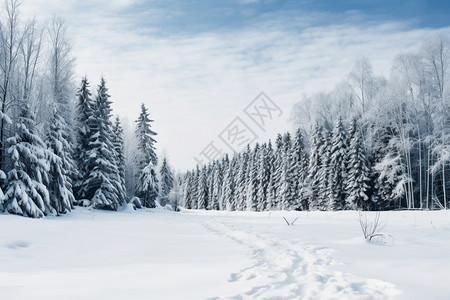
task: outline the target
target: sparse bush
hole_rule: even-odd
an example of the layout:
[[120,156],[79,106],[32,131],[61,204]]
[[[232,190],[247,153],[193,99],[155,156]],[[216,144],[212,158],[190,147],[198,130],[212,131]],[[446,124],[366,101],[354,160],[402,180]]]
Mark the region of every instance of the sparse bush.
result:
[[283,218],[287,224],[288,226],[295,225],[293,224],[297,221],[298,217],[294,219],[294,220],[290,222],[284,217]]
[[368,220],[367,215],[360,212],[359,215],[359,221],[362,232],[365,239],[370,242],[374,242],[382,244],[386,244],[388,236],[392,239],[392,236],[381,233],[381,231],[385,228],[386,222],[380,222],[380,212],[376,212],[375,216],[373,220]]

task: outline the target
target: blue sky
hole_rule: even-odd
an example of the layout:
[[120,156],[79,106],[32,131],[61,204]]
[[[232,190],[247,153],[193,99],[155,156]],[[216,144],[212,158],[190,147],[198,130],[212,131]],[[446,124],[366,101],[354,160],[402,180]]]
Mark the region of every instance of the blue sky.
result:
[[[226,30],[237,30],[260,23],[269,22],[285,22],[284,26],[300,30],[305,28],[306,24],[297,21],[303,17],[309,20],[307,26],[316,26],[340,23],[365,22],[406,22],[410,26],[415,28],[426,27],[432,27],[437,28],[449,25],[450,15],[450,1],[440,0],[431,1],[379,0],[360,1],[356,0],[320,1],[298,0],[232,0],[218,1],[197,0],[193,1],[144,1],[136,3],[128,8],[126,12],[130,17],[135,17],[136,12],[144,12],[139,24],[142,26],[155,28],[160,34],[184,34]],[[155,11],[162,12],[156,18],[154,14]]]
[[271,97],[284,112],[283,116],[271,124],[265,132],[255,130],[261,141],[274,137],[276,133],[292,129],[289,117],[292,106],[308,94],[330,89],[347,75],[358,58],[368,57],[377,75],[389,76],[391,64],[396,55],[405,52],[418,51],[427,38],[440,34],[450,34],[450,1],[358,1],[228,0],[224,1],[98,0],[25,0],[22,7],[26,17],[37,15],[40,21],[56,14],[66,19],[73,45],[73,52],[77,59],[77,78],[87,74],[94,87],[103,74],[110,88],[115,112],[125,118],[125,124],[130,128],[139,111],[140,103],[144,102],[149,107],[154,123],[154,130],[158,132],[158,150],[166,152],[175,167],[182,170],[195,165],[194,157],[210,142],[218,140],[218,136],[229,123],[238,116],[245,120],[244,108],[262,91]]

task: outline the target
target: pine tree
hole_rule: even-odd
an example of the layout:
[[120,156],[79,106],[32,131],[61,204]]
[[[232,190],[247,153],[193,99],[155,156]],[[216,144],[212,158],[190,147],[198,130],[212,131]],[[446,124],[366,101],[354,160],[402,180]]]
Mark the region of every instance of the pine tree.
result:
[[331,181],[332,175],[333,177],[331,166],[331,155],[330,157],[331,149],[331,143],[332,135],[328,129],[323,129],[323,138],[321,146],[318,151],[318,154],[320,158],[320,163],[319,170],[317,175],[318,189],[318,194],[317,199],[318,209],[323,210],[327,210],[331,209],[331,203],[332,196]]
[[49,190],[50,204],[55,209],[57,214],[63,214],[71,211],[75,200],[73,195],[71,182],[69,177],[73,164],[69,150],[70,148],[68,140],[68,133],[63,130],[66,128],[65,120],[61,116],[55,106],[52,120],[51,118],[50,129],[48,133],[46,142],[50,153],[49,156],[49,173],[47,186]]
[[158,181],[156,177],[156,173],[153,165],[151,160],[148,165],[141,171],[138,183],[137,192],[138,197],[140,198],[143,206],[148,208],[152,208],[156,207],[155,202],[159,194]]
[[192,183],[192,174],[189,170],[185,175],[184,179],[183,190],[183,203],[185,208],[187,209],[191,209],[192,207],[192,198],[191,189],[190,187]]
[[230,211],[234,211],[236,209],[235,194],[236,193],[235,188],[235,178],[234,169],[236,165],[236,155],[231,161],[228,168],[227,169],[224,178],[224,188],[223,195],[224,203],[226,210]]
[[263,211],[266,209],[267,195],[267,190],[269,182],[270,172],[270,161],[268,149],[266,144],[263,144],[259,151],[258,158],[258,163],[257,161],[259,167],[258,172],[258,181],[259,185],[257,193],[257,197],[258,201],[257,206],[257,211]]
[[76,134],[77,138],[77,145],[74,157],[77,165],[76,172],[76,179],[74,183],[74,191],[76,199],[82,199],[89,198],[90,195],[86,195],[86,182],[88,178],[88,174],[91,170],[88,169],[88,153],[90,149],[90,140],[91,132],[94,120],[94,116],[95,104],[91,97],[91,93],[89,89],[89,83],[86,77],[84,77],[81,82],[81,86],[78,92],[77,113],[77,130]]
[[273,182],[273,172],[271,172],[267,189],[267,197],[266,210],[272,210],[276,208],[274,204],[275,202],[276,193]]
[[[138,153],[136,158],[139,171],[138,185],[136,189],[136,195],[141,198],[143,198],[146,207],[154,207],[156,199],[159,193],[158,181],[156,177],[156,172],[154,169],[157,164],[157,158],[154,145],[157,141],[152,137],[157,134],[151,130],[150,123],[154,121],[149,119],[149,114],[144,104],[141,105],[141,113],[136,121],[137,123],[136,133],[138,142]],[[151,189],[146,191],[145,188]]]
[[211,209],[214,210],[218,210],[221,208],[219,202],[220,202],[221,194],[221,190],[223,182],[223,173],[221,168],[220,163],[217,163],[215,168],[214,169],[214,180],[213,185]]
[[258,161],[259,144],[256,144],[250,159],[248,167],[248,175],[247,190],[247,194],[246,198],[247,200],[246,209],[250,211],[257,211],[258,207],[258,190],[259,186],[258,173],[259,168]]
[[172,189],[174,185],[174,175],[167,161],[167,157],[164,157],[162,163],[160,170],[160,194],[161,204],[167,203],[169,194]]
[[347,139],[344,127],[343,126],[341,117],[339,117],[335,127],[332,134],[332,142],[330,152],[331,186],[330,184],[331,191],[330,208],[334,210],[340,210],[346,208],[345,189],[344,183],[347,176],[347,168],[346,164],[347,158]]
[[310,157],[309,161],[308,174],[307,180],[309,188],[309,198],[308,205],[309,209],[314,210],[318,209],[319,205],[318,201],[319,193],[320,176],[319,172],[321,164],[321,159],[319,151],[323,144],[322,128],[316,123],[312,137],[312,141]]
[[126,202],[128,197],[127,197],[125,181],[125,162],[124,151],[123,134],[123,130],[120,121],[119,117],[117,116],[114,123],[113,128],[113,137],[112,141],[114,148],[116,156],[116,164],[118,168],[119,173],[120,187],[120,191],[124,193],[120,194],[121,202]]
[[276,148],[274,155],[273,168],[273,187],[275,191],[275,195],[274,199],[273,208],[281,209],[281,200],[280,190],[281,192],[283,166],[284,148],[283,138],[282,138],[281,134],[278,134],[275,142]]
[[362,143],[362,140],[360,132],[357,127],[356,118],[352,122],[349,132],[350,136],[349,143],[349,150],[347,167],[348,178],[347,176],[345,189],[347,196],[347,207],[354,209],[366,209],[370,209],[368,192],[370,187],[369,185],[370,181],[370,171],[367,165],[367,161]]
[[295,137],[292,154],[291,171],[292,176],[293,180],[293,193],[297,203],[295,204],[297,209],[308,210],[308,204],[306,192],[306,185],[307,171],[308,161],[305,149],[302,132],[299,128],[296,132]]
[[190,187],[191,191],[191,205],[192,209],[197,209],[198,207],[199,193],[199,189],[198,189],[201,177],[201,171],[199,166],[197,164],[196,169],[193,173],[192,183]]
[[208,204],[207,208],[208,210],[212,210],[214,209],[213,206],[214,205],[213,201],[214,199],[213,198],[214,190],[215,172],[217,165],[217,161],[214,161],[212,165],[209,166],[209,175],[207,180],[208,182]]
[[227,182],[225,182],[226,176],[227,171],[228,173],[228,168],[230,167],[230,163],[228,154],[226,154],[222,159],[221,166],[222,164],[221,170],[223,174],[223,176],[221,182],[220,191],[219,196],[220,194],[219,201],[219,209],[222,210],[226,210],[226,194],[225,196],[226,190],[225,191]]
[[22,107],[20,115],[16,124],[16,132],[14,136],[10,137],[7,141],[9,145],[7,151],[11,156],[12,168],[8,173],[5,191],[5,199],[3,204],[4,210],[10,213],[35,218],[39,218],[55,212],[51,206],[49,194],[48,190],[45,184],[48,180],[48,175],[49,167],[48,158],[50,154],[41,138],[36,134],[34,117],[26,103],[22,103]]
[[246,209],[247,186],[248,176],[248,170],[249,160],[251,153],[250,147],[248,144],[246,150],[243,152],[240,164],[239,165],[239,169],[236,178],[236,201],[237,205],[236,210],[243,211]]
[[197,194],[197,200],[198,202],[197,209],[206,209],[208,205],[207,200],[208,202],[208,191],[207,178],[208,176],[206,166],[204,166],[201,170],[199,175],[197,189],[198,187]]
[[141,170],[148,165],[150,161],[155,167],[158,162],[157,156],[155,152],[155,146],[156,140],[152,137],[158,134],[151,129],[151,124],[154,120],[149,119],[149,114],[147,109],[143,103],[141,106],[141,112],[136,122],[137,124],[136,133],[138,141],[138,148],[139,152],[138,157],[138,165]]
[[283,138],[283,146],[281,166],[281,171],[279,191],[279,198],[281,202],[281,209],[286,210],[296,209],[295,196],[293,187],[294,181],[292,175],[292,167],[291,169],[292,161],[292,147],[290,134],[286,133]]
[[117,156],[113,143],[113,134],[111,119],[111,104],[105,80],[102,78],[97,90],[95,117],[90,133],[89,147],[87,164],[88,168],[85,193],[91,200],[93,207],[101,209],[112,210],[117,210],[119,206],[124,204],[125,199],[123,199],[125,192],[122,187],[118,165]]

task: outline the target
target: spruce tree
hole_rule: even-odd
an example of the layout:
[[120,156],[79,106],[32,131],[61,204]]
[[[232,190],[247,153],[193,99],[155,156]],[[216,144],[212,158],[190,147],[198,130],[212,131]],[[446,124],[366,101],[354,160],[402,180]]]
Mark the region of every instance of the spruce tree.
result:
[[95,104],[91,97],[91,93],[89,89],[89,83],[86,77],[84,77],[81,82],[81,86],[77,94],[78,98],[77,103],[77,111],[76,109],[77,116],[77,129],[76,133],[77,143],[76,151],[74,152],[74,156],[77,166],[75,180],[73,184],[75,199],[83,199],[88,198],[92,195],[86,195],[86,182],[88,178],[87,174],[91,171],[88,166],[88,153],[90,149],[90,138],[94,120],[94,116]]
[[117,210],[119,206],[124,204],[125,200],[122,196],[126,195],[121,182],[116,152],[113,143],[113,135],[112,124],[110,120],[111,116],[111,100],[103,77],[97,91],[95,116],[90,133],[89,147],[87,165],[88,169],[87,178],[85,186],[85,195],[89,197],[94,208],[110,210]]
[[208,202],[208,189],[207,180],[208,176],[206,166],[204,166],[201,170],[199,175],[197,189],[198,187],[197,194],[197,200],[198,202],[197,209],[206,209],[208,205],[207,200]]
[[153,166],[156,166],[158,162],[157,156],[155,152],[155,146],[156,140],[153,138],[158,134],[151,129],[151,124],[154,120],[149,119],[149,114],[147,109],[143,103],[141,106],[141,113],[136,121],[137,125],[136,132],[138,143],[138,147],[139,153],[137,159],[139,169],[141,170],[145,167],[151,162]]
[[223,181],[223,174],[222,169],[220,163],[217,163],[214,169],[214,177],[213,185],[211,209],[214,210],[220,210],[220,204],[219,204],[221,196],[221,192]]
[[137,194],[141,201],[143,206],[148,208],[152,208],[156,207],[155,202],[159,194],[158,179],[157,181],[155,169],[151,161],[150,161],[148,165],[141,171],[140,176],[138,181]]
[[227,211],[232,211],[236,210],[235,193],[236,195],[235,186],[235,179],[234,168],[236,167],[237,159],[235,155],[231,161],[225,173],[224,182],[224,189],[223,194],[224,194],[223,198],[225,207]]
[[319,195],[320,175],[321,157],[319,152],[324,143],[322,133],[322,128],[316,123],[312,137],[311,150],[309,162],[307,182],[308,182],[309,192],[309,198],[308,205],[309,209],[314,210],[318,209],[319,205],[319,200],[318,202]]
[[228,168],[230,167],[230,163],[228,154],[226,154],[222,159],[221,166],[222,164],[221,171],[223,175],[221,182],[220,191],[219,196],[220,194],[219,201],[219,206],[220,210],[226,210],[226,196],[225,194],[226,190],[226,185],[227,183],[225,182],[226,176],[227,171],[228,173]]
[[113,128],[113,137],[112,141],[114,148],[116,156],[116,164],[118,168],[119,173],[120,187],[120,191],[124,193],[120,197],[122,202],[126,202],[128,197],[127,197],[125,181],[125,159],[124,152],[123,133],[123,129],[121,125],[119,117],[117,116],[114,123]]
[[247,171],[248,159],[250,152],[249,153],[250,149],[248,144],[247,148],[242,154],[236,176],[236,210],[240,211],[245,210],[246,198]]
[[64,119],[60,114],[57,108],[55,106],[46,141],[49,152],[49,173],[47,186],[49,190],[50,204],[55,209],[57,214],[63,214],[71,211],[75,200],[73,195],[71,182],[69,177],[73,164],[70,153],[68,150],[70,147],[68,139],[68,133],[63,130],[67,127]]
[[49,193],[45,183],[48,182],[48,175],[49,167],[48,158],[50,154],[41,138],[37,134],[35,128],[35,121],[27,103],[22,103],[21,112],[16,124],[16,133],[6,141],[10,144],[6,152],[10,154],[11,164],[11,169],[8,173],[3,206],[5,211],[14,214],[35,218],[39,218],[55,212],[51,205]]
[[295,135],[293,147],[292,152],[291,171],[293,183],[292,187],[293,191],[296,201],[295,205],[297,209],[308,210],[308,204],[306,192],[306,185],[307,171],[308,161],[305,149],[302,132],[298,129]]
[[259,186],[258,173],[259,167],[258,162],[259,144],[256,144],[251,157],[248,167],[248,173],[247,192],[246,201],[247,199],[246,209],[250,211],[257,211],[258,207],[258,190]]
[[143,201],[146,207],[155,207],[155,202],[159,192],[158,181],[156,177],[156,172],[154,169],[157,164],[157,158],[154,145],[157,141],[152,137],[157,134],[151,128],[150,123],[154,121],[149,118],[149,114],[144,104],[141,104],[141,113],[136,121],[137,123],[136,134],[138,142],[138,152],[136,157],[139,173],[138,184],[136,190],[136,196],[144,199]]
[[340,210],[346,207],[345,191],[345,187],[344,183],[346,179],[347,175],[347,168],[346,164],[347,158],[347,139],[345,130],[342,123],[342,119],[343,118],[339,117],[336,124],[332,134],[332,140],[330,152],[330,162],[331,178],[330,187],[331,191],[330,208],[334,210]]
[[274,204],[275,202],[276,192],[274,187],[273,178],[273,172],[271,172],[267,189],[267,195],[266,210],[273,210],[276,208]]
[[347,196],[347,206],[352,209],[366,209],[364,210],[370,209],[368,192],[370,188],[369,184],[370,182],[370,171],[367,165],[367,161],[363,147],[361,134],[357,127],[356,118],[352,122],[349,132],[350,136],[349,139],[349,150],[347,166],[348,170],[347,169],[348,176],[346,180],[346,185],[345,189]]
[[161,204],[163,204],[167,203],[169,194],[172,189],[174,185],[174,175],[167,161],[167,157],[164,157],[162,163],[160,170],[160,194]]
[[191,209],[192,207],[192,199],[191,201],[192,196],[190,187],[192,183],[192,174],[189,170],[185,175],[184,179],[183,190],[183,203],[185,208],[187,209]]
[[320,166],[318,174],[318,194],[317,198],[318,202],[318,209],[323,210],[327,210],[331,209],[332,192],[331,187],[331,178],[333,177],[330,160],[331,162],[330,152],[331,154],[331,147],[332,133],[327,129],[323,129],[323,139],[322,144],[318,151],[318,155],[320,156]]
[[283,145],[282,158],[280,170],[281,174],[280,178],[279,193],[278,193],[281,204],[280,209],[287,210],[291,210],[296,208],[296,203],[294,191],[293,187],[294,181],[292,174],[292,147],[290,134],[286,133],[283,138]]
[[257,211],[262,211],[266,209],[267,195],[267,190],[269,182],[270,172],[270,164],[269,151],[266,144],[263,144],[259,151],[258,158],[258,164],[259,168],[258,173],[258,181],[259,185],[257,193],[257,197],[258,201],[257,206]]
[[273,168],[273,187],[275,191],[274,203],[272,204],[273,208],[281,209],[281,203],[280,198],[281,200],[280,190],[281,192],[283,165],[283,159],[284,155],[283,154],[284,148],[283,139],[281,135],[282,134],[278,134],[275,142],[276,148],[274,155]]

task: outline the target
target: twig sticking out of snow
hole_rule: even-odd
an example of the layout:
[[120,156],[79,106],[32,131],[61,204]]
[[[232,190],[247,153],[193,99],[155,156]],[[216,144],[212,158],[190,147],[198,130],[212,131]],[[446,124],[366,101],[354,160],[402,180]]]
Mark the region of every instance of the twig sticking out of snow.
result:
[[294,224],[298,218],[299,217],[295,218],[292,222],[289,222],[283,215],[283,218],[287,224],[288,226],[293,225],[294,225]]
[[381,232],[384,228],[386,224],[385,222],[383,223],[380,222],[380,212],[376,212],[375,217],[372,222],[367,219],[367,214],[363,215],[360,211],[359,216],[359,221],[363,234],[364,238],[370,242],[372,242],[374,238],[378,238],[377,237],[381,238],[381,243],[385,244],[385,238],[389,236],[390,237],[392,238],[392,236],[383,234]]

